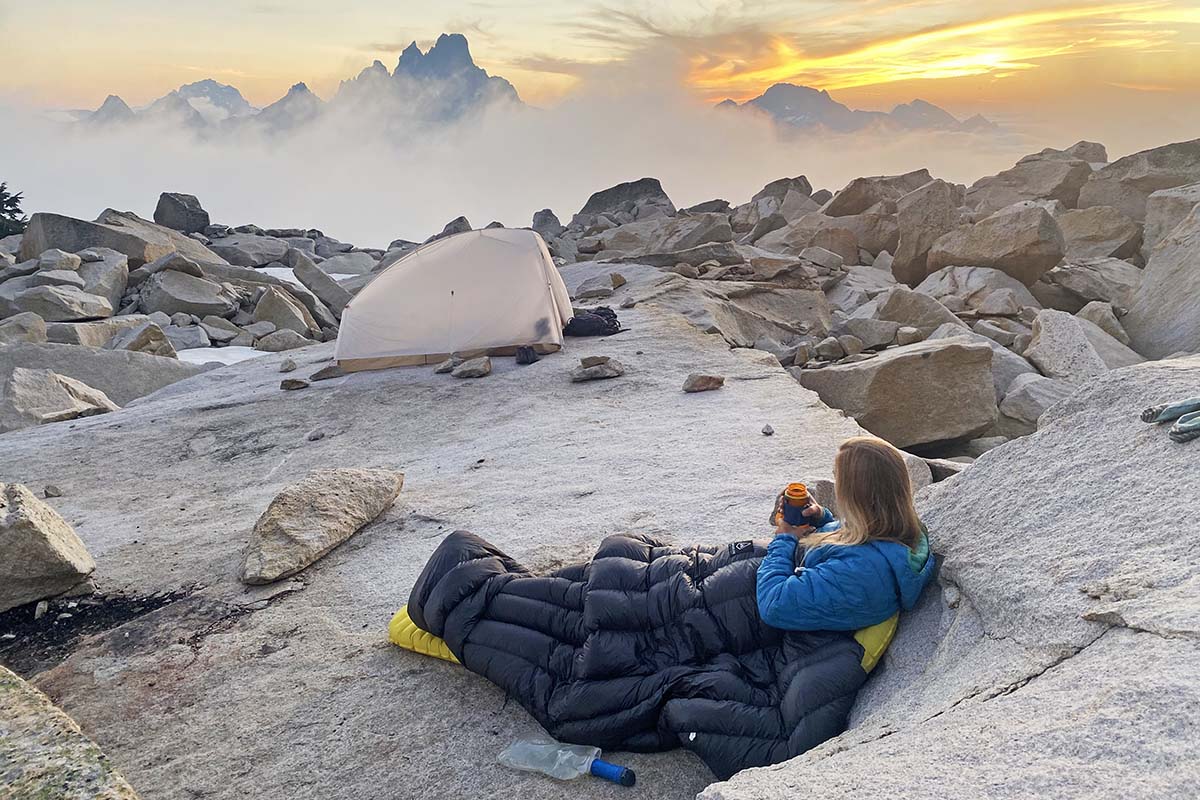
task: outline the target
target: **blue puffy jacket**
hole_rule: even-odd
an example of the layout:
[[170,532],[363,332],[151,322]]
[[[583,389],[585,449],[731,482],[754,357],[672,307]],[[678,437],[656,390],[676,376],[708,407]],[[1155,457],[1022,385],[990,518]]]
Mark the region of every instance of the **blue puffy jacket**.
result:
[[[798,542],[795,536],[784,533],[776,535],[758,569],[756,591],[759,614],[768,625],[785,630],[856,630],[882,622],[901,610],[911,609],[925,586],[933,576],[934,564],[924,532],[915,550],[897,542],[873,541],[858,545],[821,545],[805,551],[802,566],[796,567],[795,554]],[[817,528],[825,532],[836,529],[836,522],[827,508]]]

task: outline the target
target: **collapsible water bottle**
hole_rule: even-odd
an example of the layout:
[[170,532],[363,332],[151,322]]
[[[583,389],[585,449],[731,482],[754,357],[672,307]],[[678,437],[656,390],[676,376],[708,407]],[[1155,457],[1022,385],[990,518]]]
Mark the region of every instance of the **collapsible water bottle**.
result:
[[587,773],[624,786],[634,786],[636,779],[634,772],[627,768],[604,761],[599,758],[601,750],[594,746],[564,744],[552,739],[541,738],[517,741],[504,750],[498,758],[501,764],[523,771],[539,772],[560,780],[571,780]]
[[805,516],[803,512],[813,503],[805,484],[801,483],[791,483],[785,488],[782,506],[784,520],[791,526],[814,525],[815,519]]

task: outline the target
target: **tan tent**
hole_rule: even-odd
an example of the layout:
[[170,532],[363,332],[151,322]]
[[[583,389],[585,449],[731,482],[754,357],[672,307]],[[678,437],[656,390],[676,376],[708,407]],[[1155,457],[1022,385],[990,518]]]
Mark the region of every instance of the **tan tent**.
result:
[[467,355],[512,355],[519,346],[530,345],[543,354],[561,349],[563,341],[562,329],[572,315],[570,297],[541,237],[534,231],[497,228],[466,232],[434,241],[409,253],[369,282],[344,309],[336,350],[337,364],[349,371],[441,362],[452,353]]

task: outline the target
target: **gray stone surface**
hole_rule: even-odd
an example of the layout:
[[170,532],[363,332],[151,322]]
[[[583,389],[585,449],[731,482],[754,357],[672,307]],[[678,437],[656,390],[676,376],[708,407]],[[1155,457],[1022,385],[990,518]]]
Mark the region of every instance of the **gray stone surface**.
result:
[[1140,250],[1142,239],[1142,227],[1118,210],[1107,206],[1094,206],[1089,208],[1068,211],[1058,216],[1057,220],[1066,244],[1066,257],[1071,259],[1086,258],[1105,258],[1110,257],[1123,259],[1136,256]]
[[1154,248],[1181,222],[1189,215],[1194,207],[1200,203],[1200,182],[1157,191],[1147,197],[1144,231],[1141,252],[1144,261],[1149,261]]
[[1120,159],[1093,173],[1080,192],[1078,208],[1104,205],[1117,208],[1135,221],[1145,220],[1148,197],[1154,192],[1200,181],[1200,138],[1190,141],[1175,143],[1138,152]]
[[1085,330],[1083,320],[1061,311],[1047,309],[1040,312],[1034,322],[1031,342],[1024,356],[1048,377],[1062,379],[1075,384],[1081,384],[1108,371],[1108,366],[1092,344]]
[[[1195,524],[1200,472],[1194,469],[1195,449],[1178,445],[1138,418],[1144,406],[1193,393],[1200,377],[1200,357],[1138,366],[1098,378],[1046,412],[1038,433],[988,453],[967,470],[922,492],[917,501],[935,550],[943,557],[937,590],[928,593],[902,624],[882,667],[860,693],[849,732],[785,764],[744,772],[701,793],[704,800],[781,800],[799,797],[857,800],[884,791],[894,797],[1153,799],[1194,794],[1200,741],[1189,733],[1196,721],[1200,592]],[[1113,525],[1113,476],[1119,476],[1123,516],[1141,521],[1132,537],[1128,525]]]
[[999,270],[985,267],[951,266],[940,269],[929,275],[916,286],[915,290],[939,300],[949,296],[956,296],[962,299],[965,308],[979,309],[993,293],[1003,290],[1010,290],[1020,306],[1040,307],[1038,301],[1020,281]]
[[1050,378],[1032,373],[1027,373],[1016,377],[1010,386],[1000,406],[1001,413],[1011,418],[1035,427],[1041,415],[1053,404],[1068,397],[1075,391],[1076,387],[1067,381]]
[[48,369],[79,381],[103,392],[114,402],[121,406],[170,384],[203,372],[204,368],[182,362],[176,359],[128,351],[113,351],[75,345],[49,343],[43,344],[20,343],[0,347],[0,378],[6,378],[16,366],[31,369]]
[[[6,556],[0,563],[0,612],[27,603],[61,594],[87,578],[96,568],[95,562],[69,523],[53,508],[38,498],[24,485],[0,482],[0,543]],[[8,741],[0,738],[0,755]]]
[[938,239],[929,252],[927,266],[931,272],[947,266],[972,266],[991,267],[1002,271],[1029,286],[1060,261],[1065,253],[1065,244],[1062,234],[1052,216],[1041,207],[1023,203],[1002,209],[972,225],[960,227]]
[[926,339],[933,341],[956,337],[962,338],[973,343],[986,344],[992,349],[991,368],[997,403],[1003,399],[1013,381],[1019,376],[1025,374],[1036,374],[1037,370],[1024,358],[992,339],[960,325],[945,324],[934,330]]
[[1200,206],[1197,206],[1156,248],[1147,266],[1129,311],[1122,322],[1136,350],[1147,357],[1160,358],[1181,351],[1192,353],[1200,351],[1200,265]]
[[18,367],[12,370],[0,386],[0,433],[43,424],[64,421],[119,410],[117,406],[102,392],[81,382],[46,369],[33,369]]
[[164,192],[160,196],[154,212],[154,221],[158,224],[186,234],[193,233],[203,233],[210,223],[209,213],[205,211],[196,197],[189,194]]
[[[91,294],[73,285],[38,285],[34,284],[18,293],[0,307],[0,313],[9,316],[25,312],[35,313],[48,322],[87,320],[112,316],[114,309],[106,298]],[[18,279],[36,281],[37,274],[25,279]]]
[[223,259],[205,246],[183,234],[140,218],[134,214],[107,209],[93,222],[42,212],[32,215],[21,243],[21,259],[35,258],[47,249],[56,248],[76,253],[89,248],[109,248],[127,256],[131,267],[135,268],[176,250],[188,257],[202,262],[207,261],[223,263]]
[[283,259],[289,248],[288,243],[284,240],[262,235],[236,233],[230,236],[216,239],[211,242],[210,249],[231,265],[247,267],[259,267]]
[[47,341],[47,326],[40,316],[31,312],[26,312],[9,317],[0,321],[0,346],[20,342],[39,343]]
[[1093,173],[1089,163],[1081,159],[1043,158],[1028,156],[1011,168],[996,175],[979,179],[966,191],[965,202],[985,215],[1021,201],[1056,200],[1073,209],[1078,201],[1080,190]]
[[934,180],[899,199],[897,204],[898,212],[899,242],[890,268],[896,279],[911,286],[915,286],[923,281],[930,271],[927,266],[928,251],[938,239],[959,225],[959,208],[962,204],[963,196],[961,187],[939,180]]
[[169,269],[152,274],[140,288],[140,309],[145,313],[162,312],[168,314],[185,313],[202,317],[206,315],[228,316],[236,310],[238,304],[236,295],[219,283],[174,270]]
[[[110,415],[80,421],[69,435],[42,428],[0,435],[0,479],[62,484],[67,491],[55,504],[94,553],[107,590],[143,594],[201,584],[204,588],[169,606],[79,642],[69,659],[35,678],[92,735],[146,798],[175,797],[184,789],[209,800],[242,800],[268,787],[280,797],[518,796],[532,800],[560,799],[565,785],[497,765],[496,754],[510,742],[541,730],[502,690],[456,666],[397,649],[386,641],[386,621],[403,604],[421,567],[445,534],[458,527],[477,531],[523,562],[541,570],[590,555],[605,535],[632,529],[678,541],[722,542],[771,533],[764,520],[782,481],[830,479],[835,447],[862,429],[799,386],[768,353],[737,348],[649,305],[621,312],[629,331],[613,338],[568,340],[567,351],[522,368],[500,358],[487,381],[451,381],[423,367],[356,373],[297,392],[279,392],[279,363],[290,355],[306,375],[332,356],[332,343],[213,370]],[[277,493],[317,468],[379,468],[405,471],[405,489],[391,510],[291,581],[248,593],[237,577],[240,555],[257,518]],[[565,787],[579,799],[685,800],[713,779],[694,755],[677,752],[610,755],[639,774],[633,790],[587,779]],[[580,356],[607,354],[631,366],[623,379],[571,385],[564,376]],[[679,390],[691,370],[725,375],[725,388],[700,397]],[[139,458],[114,458],[114,449],[132,441]],[[704,485],[700,500],[678,486]],[[305,436],[317,427],[326,434],[315,442]],[[70,458],[70,482],[61,467]]]
[[872,316],[877,319],[892,321],[904,326],[916,328],[926,335],[943,324],[961,326],[966,330],[966,325],[947,308],[929,295],[902,287],[898,287],[877,298],[877,305]]

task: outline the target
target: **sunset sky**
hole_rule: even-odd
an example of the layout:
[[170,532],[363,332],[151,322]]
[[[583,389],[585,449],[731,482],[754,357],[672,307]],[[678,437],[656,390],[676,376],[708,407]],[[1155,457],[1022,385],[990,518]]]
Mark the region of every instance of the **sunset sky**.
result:
[[96,107],[108,93],[117,93],[136,107],[181,84],[208,77],[238,86],[252,103],[264,106],[302,79],[324,97],[376,57],[391,67],[409,40],[427,46],[441,31],[466,33],[478,64],[513,81],[525,101],[549,107],[609,72],[633,83],[668,83],[704,100],[748,99],[778,80],[829,89],[838,100],[859,108],[884,109],[919,96],[962,116],[978,112],[995,117],[1081,114],[1101,118],[1116,103],[1128,113],[1180,114],[1200,102],[1200,0],[1147,0],[1143,2],[900,0],[792,0],[788,2],[705,2],[666,0],[650,3],[508,0],[447,0],[440,3],[363,0],[210,0],[202,5],[145,0],[0,0],[0,36],[6,56],[0,78],[0,101],[46,108]]

